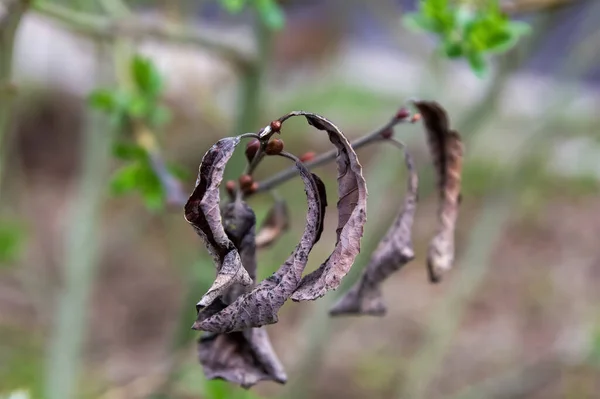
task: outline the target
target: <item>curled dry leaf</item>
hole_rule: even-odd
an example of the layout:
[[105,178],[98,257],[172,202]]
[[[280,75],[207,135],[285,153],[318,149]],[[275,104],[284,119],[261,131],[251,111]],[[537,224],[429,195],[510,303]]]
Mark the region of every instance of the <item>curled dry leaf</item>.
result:
[[326,294],[330,290],[338,289],[343,277],[347,274],[360,250],[360,244],[366,219],[366,210],[367,190],[365,181],[362,175],[362,168],[352,147],[342,132],[331,122],[325,118],[315,114],[298,111],[289,114],[282,118],[282,122],[293,116],[305,116],[309,124],[320,130],[326,131],[332,144],[338,149],[337,159],[338,179],[338,198],[337,207],[338,213],[337,240],[334,250],[328,258],[318,269],[304,277],[299,286],[292,296],[293,301],[314,300]]
[[192,328],[206,331],[223,333],[243,330],[278,322],[277,312],[298,286],[301,280],[303,271],[307,263],[309,254],[322,228],[324,206],[319,187],[312,175],[299,160],[296,165],[304,183],[308,204],[307,221],[300,242],[291,255],[275,273],[256,286],[251,292],[243,294],[232,303],[219,311],[215,309],[206,309],[199,312],[198,317]]
[[289,214],[286,202],[282,200],[276,200],[276,201],[269,211],[265,219],[256,236],[256,246],[258,249],[267,247],[273,244],[289,227]]
[[222,180],[225,166],[239,143],[241,138],[222,138],[210,148],[204,156],[200,165],[196,185],[184,208],[185,218],[194,228],[198,234],[203,240],[217,267],[217,276],[214,283],[198,303],[197,307],[202,308],[208,306],[217,298],[223,295],[229,286],[239,284],[243,286],[248,286],[252,284],[252,279],[243,267],[238,251],[233,243],[226,234],[222,223],[219,205],[220,201],[219,186]]
[[460,136],[456,131],[450,129],[447,113],[438,103],[426,101],[416,101],[415,105],[421,114],[424,122],[429,147],[438,178],[438,187],[440,198],[440,203],[438,213],[438,226],[436,234],[430,243],[427,260],[430,282],[439,282],[443,274],[451,268],[454,260],[454,238],[460,200],[462,164],[464,149]]
[[271,380],[281,383],[287,382],[287,377],[282,365],[274,352],[266,331],[262,328],[252,328],[247,330],[225,334],[208,333],[199,339],[198,354],[200,362],[203,366],[204,372],[207,379],[214,379],[218,378],[239,384],[244,388],[248,388],[260,381]]
[[380,289],[382,282],[395,272],[414,259],[414,253],[411,236],[413,223],[418,197],[418,177],[413,160],[405,148],[405,162],[408,172],[407,190],[402,210],[372,255],[370,261],[358,282],[331,308],[330,315],[358,314],[375,315],[379,316],[385,314],[386,309]]
[[[284,369],[273,349],[266,331],[258,328],[252,328],[246,330],[229,334],[205,334],[198,340],[198,354],[200,362],[208,379],[220,378],[240,385],[247,389],[261,380],[270,380],[285,384],[287,378]],[[255,215],[251,208],[244,202],[239,200],[226,204],[223,211],[223,223],[225,232],[238,250],[244,267],[254,281],[256,274]],[[243,294],[249,291],[250,287],[239,284],[233,284],[227,288],[223,296],[218,298],[201,311],[206,313],[216,314]]]

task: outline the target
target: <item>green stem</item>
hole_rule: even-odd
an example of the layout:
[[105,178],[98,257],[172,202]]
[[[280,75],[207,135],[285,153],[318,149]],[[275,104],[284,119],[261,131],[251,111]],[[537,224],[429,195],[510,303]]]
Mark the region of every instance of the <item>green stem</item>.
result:
[[0,181],[2,180],[3,174],[3,167],[5,163],[6,147],[7,136],[10,128],[10,120],[14,96],[14,89],[11,81],[12,77],[14,42],[15,35],[23,14],[27,7],[27,2],[20,0],[5,1],[4,8],[4,15],[0,15]]
[[65,282],[64,290],[60,295],[54,329],[51,340],[48,366],[46,370],[46,398],[51,399],[69,399],[75,397],[76,383],[80,371],[81,355],[87,317],[88,306],[93,282],[98,263],[98,248],[101,206],[104,198],[105,185],[110,163],[110,153],[109,149],[112,138],[107,132],[104,118],[95,114],[88,114],[82,153],[83,166],[78,189],[71,211],[65,239],[66,255],[64,268]]

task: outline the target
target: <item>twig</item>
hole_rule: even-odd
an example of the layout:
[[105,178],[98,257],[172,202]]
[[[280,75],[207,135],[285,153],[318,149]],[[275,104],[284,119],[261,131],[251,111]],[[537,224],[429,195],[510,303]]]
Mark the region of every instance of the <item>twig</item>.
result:
[[574,4],[581,0],[513,0],[506,3],[501,6],[503,12],[510,15],[513,15],[548,11]]
[[[394,116],[388,123],[374,131],[356,140],[351,143],[352,147],[357,150],[374,142],[387,139],[383,135],[399,123],[408,121],[408,118],[400,119]],[[259,183],[256,193],[267,191],[293,178],[297,174],[297,170],[295,167],[291,167]],[[336,159],[337,154],[337,150],[334,149],[317,156],[311,161],[304,164],[310,170],[326,164]]]
[[84,337],[88,305],[94,277],[98,264],[98,248],[100,224],[99,218],[105,185],[100,183],[106,181],[110,160],[109,144],[112,138],[106,131],[103,121],[97,119],[97,115],[89,115],[85,132],[84,147],[82,151],[83,169],[79,184],[79,189],[72,208],[65,238],[66,254],[64,270],[65,276],[65,288],[59,299],[54,331],[50,347],[49,363],[46,370],[46,391],[44,397],[51,399],[70,399],[74,397],[77,378],[80,370],[80,355]]
[[8,130],[10,129],[10,117],[12,109],[12,101],[14,97],[14,89],[11,82],[12,77],[13,59],[14,37],[22,16],[27,9],[28,3],[23,0],[8,0],[0,3],[0,181],[2,178],[3,168],[5,159],[6,149],[5,143]]
[[211,51],[234,64],[242,69],[252,68],[257,62],[255,54],[251,51],[246,50],[237,45],[223,41],[214,35],[207,34],[181,25],[168,22],[145,21],[134,17],[120,18],[110,18],[74,11],[62,6],[44,1],[38,1],[33,4],[32,9],[40,14],[54,19],[60,22],[70,29],[96,38],[113,40],[119,37],[126,36],[134,39],[151,38],[168,42],[196,45]]

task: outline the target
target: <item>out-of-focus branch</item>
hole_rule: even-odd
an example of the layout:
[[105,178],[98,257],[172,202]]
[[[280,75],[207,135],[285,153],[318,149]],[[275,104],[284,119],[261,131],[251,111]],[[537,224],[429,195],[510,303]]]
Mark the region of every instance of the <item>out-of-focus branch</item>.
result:
[[28,6],[28,2],[24,0],[6,0],[0,2],[0,179],[2,175],[2,167],[4,163],[5,148],[4,141],[7,131],[10,127],[10,117],[12,109],[12,100],[14,96],[14,88],[11,81],[12,77],[13,51],[15,34],[19,25],[22,16]]
[[135,17],[119,18],[112,18],[77,12],[62,6],[44,1],[39,1],[33,4],[32,9],[38,13],[56,20],[68,28],[77,32],[97,38],[112,40],[123,36],[135,39],[152,38],[168,42],[187,44],[198,46],[213,52],[243,69],[252,67],[257,61],[254,52],[243,48],[235,43],[229,42],[215,36],[206,34],[191,28],[168,22],[145,21]]
[[506,13],[511,15],[540,12],[545,12],[554,9],[573,4],[581,0],[512,0],[502,4],[502,10]]

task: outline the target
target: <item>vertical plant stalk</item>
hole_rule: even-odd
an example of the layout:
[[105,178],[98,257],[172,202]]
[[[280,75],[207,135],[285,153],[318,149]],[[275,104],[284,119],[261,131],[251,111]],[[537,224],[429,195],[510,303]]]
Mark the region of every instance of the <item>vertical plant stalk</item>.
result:
[[12,80],[14,41],[17,29],[20,23],[22,17],[27,8],[27,2],[23,0],[8,0],[0,3],[0,182],[2,181],[5,161],[7,135],[10,128],[10,118],[12,110],[13,99],[15,95]]
[[75,397],[77,380],[81,367],[81,352],[86,331],[87,312],[94,278],[99,263],[98,248],[100,225],[100,215],[109,168],[111,135],[107,133],[104,116],[88,113],[82,149],[82,170],[77,191],[72,204],[65,239],[64,287],[60,294],[53,333],[50,343],[50,348],[46,372],[45,397],[49,399],[70,399]]

